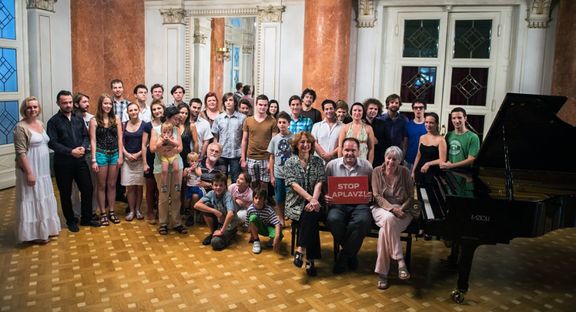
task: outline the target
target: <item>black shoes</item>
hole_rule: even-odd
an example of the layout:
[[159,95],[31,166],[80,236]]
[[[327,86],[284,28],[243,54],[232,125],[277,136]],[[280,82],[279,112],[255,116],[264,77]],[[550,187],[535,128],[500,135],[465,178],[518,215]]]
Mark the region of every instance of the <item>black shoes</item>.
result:
[[302,267],[304,263],[303,256],[304,256],[303,253],[296,251],[294,255],[294,258],[293,263],[296,267],[300,268]]
[[307,261],[306,266],[306,271],[307,275],[313,277],[313,276],[317,276],[317,271],[316,269],[313,261]]
[[359,266],[359,262],[357,256],[353,256],[353,257],[348,258],[348,267],[351,271],[355,271],[357,270]]
[[80,225],[83,226],[99,227],[102,225],[96,220],[84,220],[80,222]]
[[71,232],[79,232],[80,229],[79,229],[78,225],[75,222],[67,224],[68,230]]
[[213,237],[213,234],[212,233],[208,235],[202,242],[203,245],[210,245]]

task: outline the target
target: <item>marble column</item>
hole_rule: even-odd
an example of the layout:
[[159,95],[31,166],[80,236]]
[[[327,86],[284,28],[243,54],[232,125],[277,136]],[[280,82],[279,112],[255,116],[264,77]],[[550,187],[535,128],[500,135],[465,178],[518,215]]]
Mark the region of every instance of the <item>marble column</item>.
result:
[[304,33],[303,78],[302,88],[313,88],[319,96],[313,105],[320,110],[322,101],[327,98],[334,99],[347,99],[348,91],[349,58],[350,50],[350,33],[352,10],[352,1],[346,0],[306,0],[305,5]]
[[210,90],[216,93],[219,100],[223,93],[223,74],[224,64],[223,53],[218,51],[218,50],[226,47],[225,40],[225,18],[212,18],[211,25],[211,44],[210,61],[211,65],[210,70]]
[[124,81],[124,93],[127,98],[133,99],[132,89],[136,84],[144,82],[144,19],[144,1],[140,0],[110,1],[74,0],[71,5],[73,90],[88,94],[92,99],[91,111],[95,111],[97,98],[103,92],[110,93],[110,80],[117,78]]
[[560,1],[559,5],[556,35],[555,54],[553,67],[552,88],[552,94],[558,95],[562,95],[576,98],[576,88],[574,88],[574,81],[576,81],[576,58],[573,56],[576,55],[576,41],[573,39],[576,38],[576,19],[573,18],[576,14],[576,2],[572,1]]

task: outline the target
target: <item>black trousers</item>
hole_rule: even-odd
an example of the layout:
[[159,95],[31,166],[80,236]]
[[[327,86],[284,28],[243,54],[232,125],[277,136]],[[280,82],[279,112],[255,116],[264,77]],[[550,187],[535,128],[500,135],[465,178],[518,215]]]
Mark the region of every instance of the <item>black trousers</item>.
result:
[[79,189],[81,196],[81,221],[90,221],[92,214],[92,207],[93,185],[91,179],[90,170],[83,156],[79,159],[60,161],[55,160],[54,167],[56,182],[59,189],[62,211],[68,225],[76,222],[73,211],[71,199],[72,185],[72,181],[75,181]]
[[299,229],[298,236],[297,246],[307,249],[306,250],[307,259],[312,260],[321,258],[321,249],[319,229],[320,212],[310,212],[303,210],[300,216],[300,220],[296,222],[298,222]]
[[356,256],[362,245],[364,238],[371,228],[373,221],[371,212],[368,205],[335,205],[330,208],[327,217],[327,224],[334,238],[342,248],[340,255],[347,258]]

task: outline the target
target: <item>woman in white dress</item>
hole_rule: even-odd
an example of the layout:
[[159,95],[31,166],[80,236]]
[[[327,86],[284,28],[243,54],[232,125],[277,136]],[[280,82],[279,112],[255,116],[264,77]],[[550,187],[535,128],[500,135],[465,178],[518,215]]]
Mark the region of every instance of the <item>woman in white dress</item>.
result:
[[16,154],[16,170],[17,238],[21,242],[47,243],[51,237],[59,234],[61,227],[57,209],[57,204],[53,189],[50,173],[49,153],[48,144],[49,138],[43,126],[42,122],[37,119],[41,111],[40,102],[34,97],[27,97],[20,106],[20,113],[24,118],[17,123],[14,132],[14,143]]

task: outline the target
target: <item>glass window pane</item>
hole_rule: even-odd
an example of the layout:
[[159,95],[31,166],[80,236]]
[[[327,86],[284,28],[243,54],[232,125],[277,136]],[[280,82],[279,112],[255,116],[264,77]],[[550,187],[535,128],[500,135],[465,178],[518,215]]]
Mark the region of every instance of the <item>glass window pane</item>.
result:
[[15,0],[0,0],[0,38],[5,39],[16,39],[15,22]]
[[17,92],[18,90],[17,68],[16,57],[16,50],[8,48],[0,48],[0,92]]
[[429,104],[433,104],[434,102],[436,82],[436,67],[422,67],[402,66],[401,89],[401,101],[410,103],[417,99],[421,99],[425,101]]
[[452,82],[450,96],[450,104],[464,106],[469,105],[482,106],[486,106],[486,100],[488,76],[488,68],[452,68]]
[[404,37],[403,57],[426,57],[430,58],[438,56],[439,26],[439,20],[405,20]]
[[454,58],[482,58],[486,59],[490,57],[492,26],[492,20],[460,20],[455,22],[455,27]]
[[13,134],[14,128],[19,119],[19,112],[18,101],[0,101],[0,145],[9,144],[13,144]]

